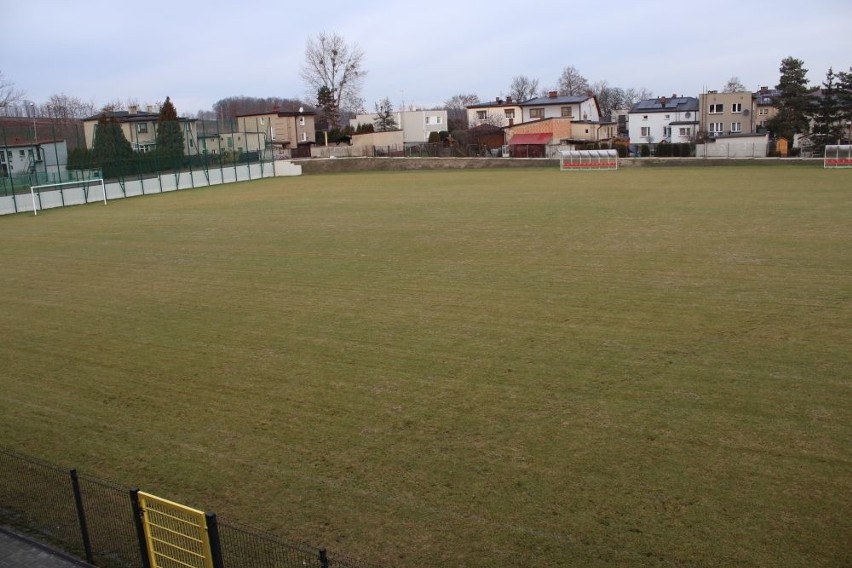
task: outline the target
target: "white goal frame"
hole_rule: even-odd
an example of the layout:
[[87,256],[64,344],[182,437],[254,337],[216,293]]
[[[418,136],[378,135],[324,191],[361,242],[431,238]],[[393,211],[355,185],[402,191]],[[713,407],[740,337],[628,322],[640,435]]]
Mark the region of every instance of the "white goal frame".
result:
[[[104,205],[107,205],[107,195],[105,189],[105,183],[103,178],[91,178],[91,179],[71,181],[58,183],[44,184],[31,186],[31,195],[33,211],[34,215],[37,215],[36,199],[35,195],[37,190],[41,190],[43,188],[58,188],[61,193],[63,186],[73,185],[77,186],[100,185],[102,192]],[[85,202],[88,203],[88,196],[86,196]]]
[[841,168],[852,168],[852,145],[828,145],[825,147],[824,160],[824,168],[828,169]]
[[618,152],[614,149],[602,149],[600,150],[560,150],[560,171],[601,170],[618,170]]

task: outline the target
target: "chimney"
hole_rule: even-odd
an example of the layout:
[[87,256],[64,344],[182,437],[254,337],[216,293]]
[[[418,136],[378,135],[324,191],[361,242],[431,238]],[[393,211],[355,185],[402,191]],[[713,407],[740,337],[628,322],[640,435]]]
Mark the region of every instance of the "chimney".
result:
[[129,105],[128,108],[128,113],[133,115],[137,114],[138,110],[138,105]]
[[512,102],[512,98],[511,96],[507,96],[506,99],[506,103],[510,103]]
[[548,94],[548,98],[557,98],[557,91],[549,91]]
[[148,113],[154,113],[155,111],[154,105],[150,105],[150,104],[146,106],[146,108]]
[[500,97],[496,97],[496,103],[498,104],[502,104],[503,102],[503,101]]
[[661,96],[659,100],[662,108],[665,108],[667,103],[667,100],[665,96]]

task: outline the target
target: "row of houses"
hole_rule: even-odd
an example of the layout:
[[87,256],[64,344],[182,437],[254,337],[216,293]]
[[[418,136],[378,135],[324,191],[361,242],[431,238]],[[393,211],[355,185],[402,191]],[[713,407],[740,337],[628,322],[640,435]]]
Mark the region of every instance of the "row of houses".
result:
[[[631,144],[716,142],[721,146],[751,141],[753,146],[767,143],[766,125],[778,113],[775,106],[776,90],[763,87],[759,91],[723,92],[710,91],[696,97],[675,95],[644,100],[604,118],[595,95],[561,96],[554,92],[522,102],[508,97],[466,106],[469,131],[491,148],[509,149],[508,154],[533,157],[553,155],[556,150],[569,149],[588,143],[611,143],[617,139],[628,139]],[[276,109],[267,112],[239,115],[228,129],[191,118],[180,118],[185,140],[184,152],[187,156],[257,153],[276,158],[308,157],[323,154],[310,149],[316,145],[328,146],[327,133],[316,133],[316,113],[301,109],[288,111]],[[431,133],[448,130],[447,110],[403,110],[395,113],[397,130],[352,136],[349,145],[405,146],[427,143]],[[126,110],[101,113],[82,120],[86,148],[93,148],[99,120],[104,116],[116,120],[136,153],[150,152],[156,148],[158,109],[132,106]],[[7,140],[0,154],[0,167],[3,175],[32,172],[39,169],[56,168],[65,161],[67,151],[59,139]],[[376,114],[359,114],[349,122],[354,129],[360,124],[373,124]]]
[[763,86],[759,91],[724,92],[710,91],[697,97],[673,95],[639,101],[630,108],[617,111],[613,117],[602,117],[597,100],[593,95],[577,96],[560,96],[555,92],[526,101],[497,98],[492,102],[470,105],[466,108],[468,121],[471,128],[498,127],[505,133],[505,143],[509,146],[526,146],[532,154],[545,155],[548,148],[570,149],[576,145],[592,142],[613,142],[616,138],[627,139],[632,144],[685,143],[703,142],[725,144],[741,144],[745,138],[754,139],[753,144],[767,141],[767,123],[778,113],[775,105],[776,91]]

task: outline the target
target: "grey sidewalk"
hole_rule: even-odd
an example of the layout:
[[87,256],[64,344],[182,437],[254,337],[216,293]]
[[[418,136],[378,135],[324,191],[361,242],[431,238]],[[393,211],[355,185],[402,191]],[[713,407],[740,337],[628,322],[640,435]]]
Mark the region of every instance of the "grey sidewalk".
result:
[[81,560],[77,560],[63,553],[55,551],[40,543],[12,532],[0,526],[0,568],[78,568],[91,566]]

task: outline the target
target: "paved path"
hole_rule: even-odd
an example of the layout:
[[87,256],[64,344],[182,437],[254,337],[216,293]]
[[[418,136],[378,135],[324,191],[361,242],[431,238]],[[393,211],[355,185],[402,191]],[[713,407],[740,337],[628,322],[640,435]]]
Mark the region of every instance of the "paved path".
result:
[[76,560],[69,556],[51,549],[28,538],[18,535],[0,527],[0,568],[78,568],[91,566],[82,561]]

